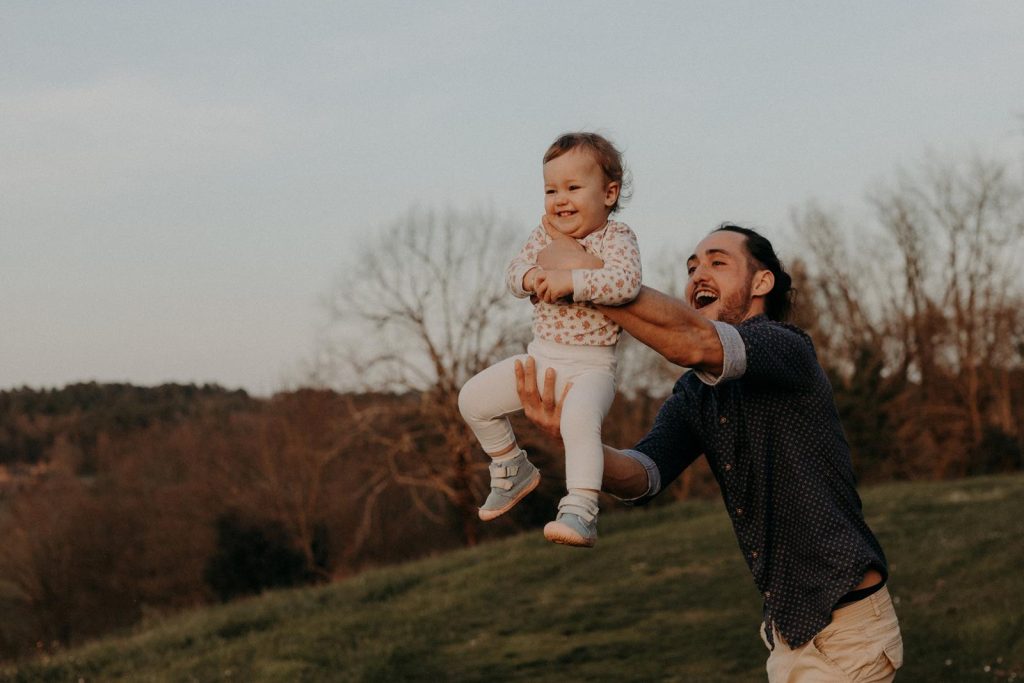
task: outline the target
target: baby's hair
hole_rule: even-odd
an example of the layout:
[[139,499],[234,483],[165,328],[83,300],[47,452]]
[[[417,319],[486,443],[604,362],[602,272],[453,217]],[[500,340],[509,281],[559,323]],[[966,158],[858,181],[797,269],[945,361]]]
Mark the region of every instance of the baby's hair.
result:
[[607,180],[619,183],[619,194],[614,205],[610,208],[610,214],[618,211],[621,203],[628,201],[632,193],[632,182],[631,175],[623,162],[621,153],[608,139],[596,133],[586,132],[565,133],[554,141],[543,156],[544,164],[576,148],[582,148],[591,153],[594,159],[601,168]]

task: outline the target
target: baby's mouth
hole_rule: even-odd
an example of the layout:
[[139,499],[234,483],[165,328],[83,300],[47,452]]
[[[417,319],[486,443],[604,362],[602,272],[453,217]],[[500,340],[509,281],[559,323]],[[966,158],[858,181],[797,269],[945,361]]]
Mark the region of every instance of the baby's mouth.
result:
[[562,218],[566,218],[575,215],[576,211],[565,210],[567,211],[560,211],[556,213],[557,216]]
[[713,303],[718,300],[719,296],[710,290],[706,289],[696,291],[693,297],[694,307],[697,309],[701,309]]

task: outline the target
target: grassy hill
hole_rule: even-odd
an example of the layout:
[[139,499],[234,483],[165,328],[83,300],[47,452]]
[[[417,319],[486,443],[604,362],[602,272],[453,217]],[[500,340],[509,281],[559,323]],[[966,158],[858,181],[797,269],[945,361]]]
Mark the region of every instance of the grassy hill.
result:
[[[101,641],[60,655],[0,671],[0,681],[613,681],[762,681],[766,652],[757,634],[761,606],[719,501],[686,503],[604,517],[598,547],[588,551],[550,545],[538,531],[481,547],[369,573],[324,587],[277,592],[227,606],[190,612],[152,625],[131,636]],[[890,585],[902,623],[907,659],[899,681],[983,681],[1024,680],[1024,475],[947,482],[886,484],[862,490],[867,516],[890,557],[892,575]]]

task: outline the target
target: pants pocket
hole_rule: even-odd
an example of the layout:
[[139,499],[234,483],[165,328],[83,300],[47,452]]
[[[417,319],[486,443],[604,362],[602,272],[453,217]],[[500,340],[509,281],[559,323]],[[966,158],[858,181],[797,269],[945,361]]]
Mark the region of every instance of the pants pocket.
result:
[[894,669],[898,669],[902,667],[903,663],[903,646],[902,637],[898,636],[897,638],[885,646],[883,651],[885,656],[889,659]]
[[892,681],[896,671],[903,664],[903,651],[902,638],[898,635],[879,648],[877,641],[864,638],[864,632],[854,629],[847,633],[834,633],[825,638],[812,639],[812,645],[822,656],[839,670],[848,676],[850,680],[859,683],[879,683]]
[[873,665],[874,661],[880,654],[876,648],[872,653],[871,648],[865,647],[868,643],[863,629],[858,627],[827,629],[810,641],[811,646],[825,659],[853,680],[860,670]]

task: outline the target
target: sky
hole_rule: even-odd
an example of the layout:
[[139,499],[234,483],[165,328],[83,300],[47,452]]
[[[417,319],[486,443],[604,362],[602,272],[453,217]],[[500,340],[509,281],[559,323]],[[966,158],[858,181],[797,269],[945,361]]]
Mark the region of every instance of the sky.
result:
[[723,219],[756,226],[776,242],[783,259],[799,256],[799,244],[789,237],[791,211],[812,199],[857,217],[868,189],[932,154],[951,159],[977,154],[1019,164],[1024,156],[1024,3],[1016,2],[389,2],[51,2],[0,0],[0,389],[56,387],[79,381],[215,383],[266,395],[296,382],[328,316],[320,302],[365,243],[412,208],[489,208],[522,226],[524,239],[543,211],[541,156],[557,134],[582,129],[606,133],[623,151],[634,181],[633,199],[619,217],[637,232],[645,257],[688,249]]

